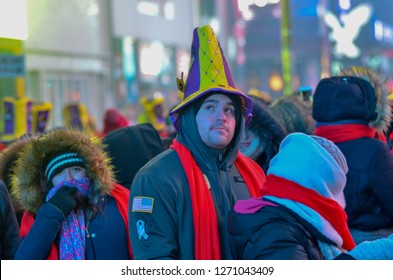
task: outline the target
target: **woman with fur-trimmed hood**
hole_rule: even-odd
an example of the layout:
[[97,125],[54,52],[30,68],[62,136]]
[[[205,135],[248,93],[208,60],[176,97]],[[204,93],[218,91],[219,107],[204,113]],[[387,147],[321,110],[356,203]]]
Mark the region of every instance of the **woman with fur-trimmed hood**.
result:
[[393,156],[388,145],[380,137],[387,129],[391,116],[387,98],[387,92],[383,82],[377,74],[368,68],[353,67],[347,70],[343,70],[338,76],[322,79],[316,89],[313,101],[313,117],[317,121],[316,125],[315,134],[326,138],[334,142],[340,149],[346,158],[348,165],[347,181],[344,191],[349,226],[356,243],[366,240],[371,240],[387,236],[393,232]]
[[252,110],[253,117],[243,133],[239,148],[241,152],[259,164],[266,173],[270,162],[270,161],[275,155],[278,152],[280,143],[286,134],[285,128],[280,123],[273,115],[262,99],[258,97],[250,95],[253,103],[253,112]]
[[13,191],[25,210],[21,225],[21,232],[22,242],[16,254],[15,259],[62,259],[66,260],[75,259],[131,259],[132,255],[128,235],[128,204],[129,190],[116,183],[109,159],[100,140],[85,132],[73,130],[53,130],[27,144],[17,159],[12,180]]

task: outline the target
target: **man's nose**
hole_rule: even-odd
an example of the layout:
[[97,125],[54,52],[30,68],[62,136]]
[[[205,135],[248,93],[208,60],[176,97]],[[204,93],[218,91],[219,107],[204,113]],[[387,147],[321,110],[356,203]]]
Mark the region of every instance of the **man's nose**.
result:
[[226,117],[227,117],[225,113],[225,109],[219,109],[221,110],[217,110],[217,113],[216,118],[222,120],[222,119],[226,119]]

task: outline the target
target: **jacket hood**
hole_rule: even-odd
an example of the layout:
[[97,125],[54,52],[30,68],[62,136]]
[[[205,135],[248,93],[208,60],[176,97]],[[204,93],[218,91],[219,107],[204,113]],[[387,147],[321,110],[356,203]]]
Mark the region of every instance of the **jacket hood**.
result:
[[49,131],[41,137],[33,140],[24,147],[16,162],[12,183],[13,194],[18,198],[25,210],[35,214],[44,202],[48,187],[45,176],[45,168],[49,161],[54,157],[62,153],[69,152],[77,152],[85,161],[86,174],[92,182],[92,193],[101,195],[104,194],[109,194],[114,187],[115,181],[109,157],[104,150],[104,146],[99,138],[93,136],[86,131],[82,131],[62,129]]
[[265,149],[259,157],[255,160],[263,169],[266,172],[268,168],[271,158],[278,152],[280,143],[286,135],[286,132],[284,127],[270,111],[270,110],[260,98],[254,96],[250,96],[253,102],[253,112],[252,110],[253,117],[250,122],[247,128],[256,134],[263,144]]
[[377,115],[375,120],[371,121],[370,125],[380,132],[386,132],[390,124],[392,116],[391,112],[391,108],[389,105],[389,98],[388,100],[389,91],[387,87],[386,79],[384,79],[378,74],[372,70],[364,67],[355,66],[348,69],[341,70],[340,76],[353,76],[364,79],[370,83],[373,88],[375,93],[376,105],[375,112]]
[[149,123],[144,123],[115,130],[106,135],[103,139],[103,143],[107,146],[105,148],[111,158],[114,169],[117,182],[129,189],[130,188],[134,177],[138,170],[156,155],[165,150],[157,130]]
[[296,95],[292,95],[290,96],[285,96],[281,97],[272,103],[269,108],[274,116],[278,119],[281,124],[285,129],[287,134],[295,132],[301,132],[309,135],[314,133],[315,126],[315,122],[312,116],[312,108],[302,101],[300,97]]

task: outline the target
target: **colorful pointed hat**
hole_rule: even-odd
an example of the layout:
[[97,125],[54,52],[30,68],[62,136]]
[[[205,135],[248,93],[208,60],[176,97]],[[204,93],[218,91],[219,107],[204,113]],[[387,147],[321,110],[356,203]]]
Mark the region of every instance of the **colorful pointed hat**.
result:
[[191,49],[191,61],[187,81],[185,85],[182,79],[178,79],[178,87],[181,92],[182,102],[170,112],[170,118],[176,130],[179,128],[179,115],[182,109],[196,100],[211,92],[221,92],[238,96],[241,102],[241,106],[246,120],[246,125],[252,117],[252,101],[248,96],[236,88],[229,68],[223,52],[213,30],[210,26],[206,26],[195,28],[193,34],[193,39]]

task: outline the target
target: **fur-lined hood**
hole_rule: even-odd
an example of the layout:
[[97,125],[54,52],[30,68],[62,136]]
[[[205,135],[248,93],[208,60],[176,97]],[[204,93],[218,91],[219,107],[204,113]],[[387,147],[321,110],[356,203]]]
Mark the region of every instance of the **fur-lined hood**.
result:
[[247,128],[256,134],[264,145],[265,149],[261,155],[255,160],[263,169],[266,172],[269,166],[271,158],[275,156],[279,149],[280,144],[283,139],[286,135],[286,131],[279,121],[270,111],[267,105],[259,98],[254,96],[250,96],[253,102],[253,110],[252,112],[253,116]]
[[25,137],[17,140],[8,145],[4,150],[0,152],[0,179],[4,181],[8,189],[10,186],[10,180],[8,180],[9,176],[10,176],[11,170],[19,154],[25,145],[27,145],[34,137]]
[[390,124],[392,116],[391,112],[391,108],[389,105],[388,94],[389,94],[386,82],[382,77],[372,70],[364,67],[355,66],[348,69],[341,70],[338,76],[354,76],[360,78],[362,78],[370,83],[374,89],[376,98],[376,108],[377,118],[369,123],[370,125],[380,132],[386,132]]
[[312,108],[305,103],[301,99],[298,95],[293,94],[289,96],[282,96],[272,103],[269,107],[272,113],[280,122],[284,127],[287,134],[295,132],[301,132],[309,135],[314,134],[315,122],[312,116]]
[[25,146],[18,158],[14,170],[14,175],[12,179],[12,189],[13,193],[20,201],[24,209],[32,213],[36,213],[45,201],[45,196],[48,190],[45,175],[45,171],[46,165],[53,157],[65,152],[75,152],[85,159],[86,174],[92,182],[92,192],[95,194],[109,194],[114,186],[115,182],[112,166],[110,164],[110,159],[104,150],[104,146],[100,140],[87,132],[83,132],[75,130],[61,129],[49,131],[39,138],[33,140]]

